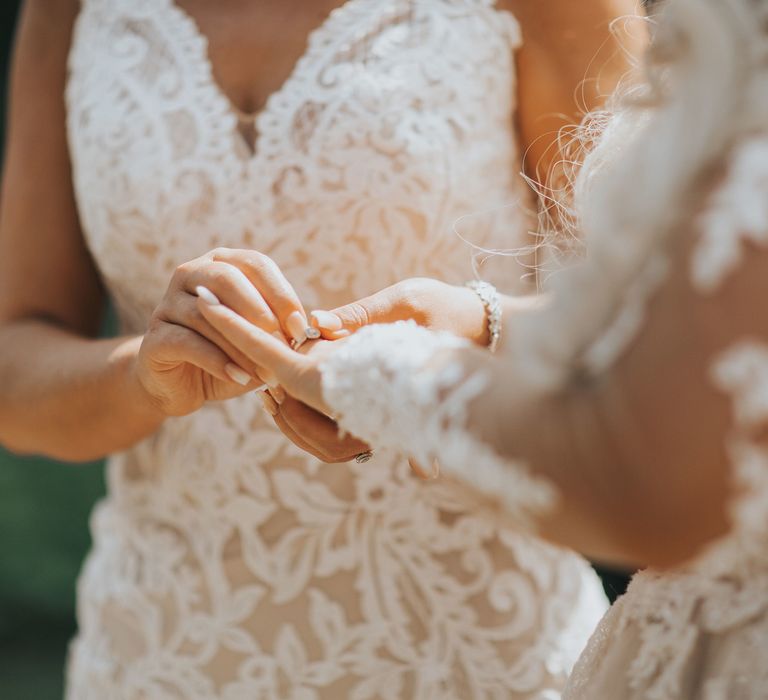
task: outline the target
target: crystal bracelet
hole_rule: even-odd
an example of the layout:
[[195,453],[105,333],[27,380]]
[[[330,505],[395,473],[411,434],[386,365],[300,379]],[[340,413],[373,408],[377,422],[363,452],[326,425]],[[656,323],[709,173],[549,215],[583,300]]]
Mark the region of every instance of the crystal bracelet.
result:
[[489,336],[488,348],[492,353],[495,352],[500,342],[502,330],[502,311],[500,295],[495,287],[489,283],[482,281],[474,280],[466,283],[466,286],[477,294],[481,301],[486,311],[487,324]]

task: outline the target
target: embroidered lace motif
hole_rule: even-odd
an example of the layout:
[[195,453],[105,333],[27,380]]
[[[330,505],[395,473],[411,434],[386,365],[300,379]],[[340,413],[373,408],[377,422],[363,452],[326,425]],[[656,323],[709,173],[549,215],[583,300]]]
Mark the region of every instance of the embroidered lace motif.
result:
[[[401,456],[383,449],[366,465],[323,465],[290,445],[263,414],[255,397],[248,396],[166,422],[156,435],[109,461],[109,495],[92,516],[94,546],[78,586],[80,631],[71,654],[67,695],[74,700],[115,698],[353,700],[554,698],[605,604],[598,582],[584,560],[513,532],[499,530],[478,505],[456,493],[417,481]],[[75,187],[84,233],[127,332],[141,332],[176,266],[217,246],[256,248],[275,259],[309,308],[332,308],[411,276],[431,276],[460,284],[474,274],[468,249],[452,231],[455,219],[481,210],[499,214],[471,218],[471,240],[488,248],[514,248],[527,225],[520,207],[503,206],[528,199],[512,164],[519,161],[513,129],[517,24],[488,0],[349,0],[314,33],[293,74],[260,113],[255,153],[245,148],[229,105],[213,81],[204,40],[189,17],[169,0],[83,0],[69,61],[68,124]]]
[[[762,432],[768,422],[768,345],[738,338],[712,365],[711,378],[717,388],[731,396],[735,428],[726,448],[733,466],[735,498],[732,507],[733,532],[687,566],[673,573],[642,572],[635,577],[626,595],[605,618],[571,679],[566,698],[599,698],[603,688],[627,688],[620,697],[635,700],[681,700],[695,697],[707,700],[757,700],[764,697],[768,677],[763,657],[768,635],[768,451]],[[768,140],[752,138],[734,148],[725,182],[718,188],[700,222],[701,233],[690,262],[692,282],[701,293],[714,294],[729,275],[737,274],[743,256],[742,241],[766,245],[768,227]]]
[[765,195],[768,190],[768,139],[753,139],[739,146],[733,157],[727,182],[716,193],[712,207],[708,209],[702,222],[702,236],[692,259],[692,280],[701,292],[714,292],[730,273],[734,273],[742,259],[742,241],[765,245],[768,240],[768,200]]
[[480,395],[487,382],[486,378],[478,374],[467,376],[457,360],[435,364],[444,353],[467,344],[446,333],[431,332],[410,321],[384,326],[373,326],[362,330],[347,342],[345,348],[323,364],[323,388],[326,401],[338,414],[341,426],[375,446],[399,446],[423,464],[440,463],[441,470],[463,479],[485,493],[499,499],[510,514],[531,526],[531,517],[553,504],[555,495],[550,485],[528,474],[523,465],[516,465],[500,458],[484,443],[472,437],[466,426],[466,405]]

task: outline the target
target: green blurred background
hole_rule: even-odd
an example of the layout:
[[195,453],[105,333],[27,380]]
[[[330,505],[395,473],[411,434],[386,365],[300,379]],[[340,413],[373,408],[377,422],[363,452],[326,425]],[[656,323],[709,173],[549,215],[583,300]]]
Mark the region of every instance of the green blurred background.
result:
[[[54,700],[62,697],[63,673],[68,641],[75,632],[74,613],[75,581],[84,556],[89,546],[88,517],[94,503],[104,492],[102,463],[83,466],[64,465],[37,458],[20,458],[0,451],[0,700]],[[8,58],[19,0],[0,0],[0,97],[4,97]],[[599,570],[611,599],[624,590],[626,579],[621,573]],[[5,101],[0,108],[0,121],[5,115]]]
[[[75,466],[58,464],[40,459],[19,458],[0,451],[0,699],[5,700],[53,700],[62,696],[62,677],[67,644],[74,632],[74,589],[76,577],[89,543],[87,522],[90,510],[103,491],[102,465]],[[2,93],[4,97],[8,57],[18,6],[17,0],[0,0],[1,63]]]

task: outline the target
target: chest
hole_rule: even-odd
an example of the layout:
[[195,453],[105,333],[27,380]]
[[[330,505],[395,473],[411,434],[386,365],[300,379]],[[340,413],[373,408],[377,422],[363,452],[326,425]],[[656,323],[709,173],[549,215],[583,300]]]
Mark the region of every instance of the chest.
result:
[[202,36],[207,39],[207,54],[211,65],[213,77],[236,109],[244,114],[252,114],[261,110],[269,96],[283,84],[306,49],[307,37],[322,25],[331,12],[341,6],[343,0],[223,0],[213,3],[208,0],[175,0],[176,7],[190,18]]
[[[291,13],[266,18],[270,2],[238,5],[243,14],[223,12],[232,0],[217,4],[191,0],[84,0],[71,49],[67,94],[69,138],[76,192],[84,233],[107,285],[137,328],[158,301],[175,266],[218,246],[255,248],[274,258],[309,305],[334,306],[412,275],[467,280],[472,274],[465,237],[483,248],[509,248],[516,225],[505,216],[521,198],[514,175],[518,168],[514,130],[514,50],[519,38],[514,19],[496,10],[491,0],[348,0],[342,4],[321,0],[314,10],[294,4],[302,23],[275,40],[276,29]],[[239,129],[238,109],[255,112],[255,138],[249,148]],[[486,209],[494,214],[472,218],[471,231],[455,232],[456,218]]]

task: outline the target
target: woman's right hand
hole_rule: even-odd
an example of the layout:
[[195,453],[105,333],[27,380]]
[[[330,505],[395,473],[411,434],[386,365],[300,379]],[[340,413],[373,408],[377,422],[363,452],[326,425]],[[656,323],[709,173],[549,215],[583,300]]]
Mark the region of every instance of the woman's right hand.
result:
[[274,262],[266,256],[251,250],[216,249],[178,267],[161,302],[152,314],[135,362],[136,377],[152,404],[167,416],[186,415],[195,411],[208,401],[228,399],[251,391],[263,383],[275,385],[274,377],[226,340],[199,312],[197,303],[198,287],[205,287],[224,303],[255,325],[285,342],[289,339],[303,340],[307,324],[307,317],[295,291]]

